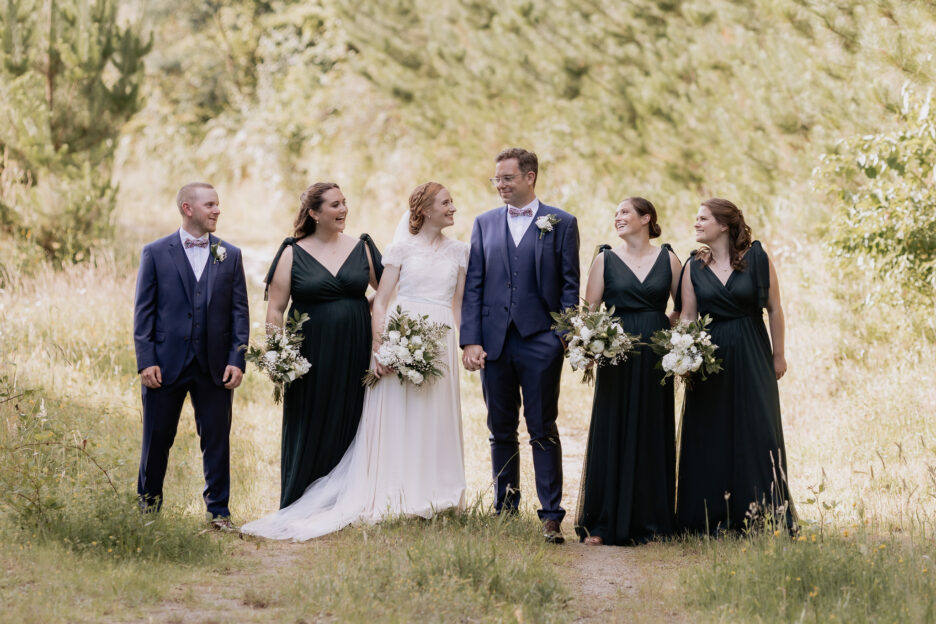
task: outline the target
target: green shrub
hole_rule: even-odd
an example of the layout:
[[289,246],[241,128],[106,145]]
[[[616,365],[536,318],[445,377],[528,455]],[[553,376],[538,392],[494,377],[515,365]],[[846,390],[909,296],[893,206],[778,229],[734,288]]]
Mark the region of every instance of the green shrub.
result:
[[863,274],[871,277],[876,287],[869,294],[893,304],[913,303],[931,305],[936,297],[936,190],[933,183],[936,160],[936,112],[931,103],[931,90],[921,102],[905,84],[897,127],[887,132],[865,135],[841,141],[832,152],[825,155],[813,174],[814,182],[835,201],[828,245],[849,274]]

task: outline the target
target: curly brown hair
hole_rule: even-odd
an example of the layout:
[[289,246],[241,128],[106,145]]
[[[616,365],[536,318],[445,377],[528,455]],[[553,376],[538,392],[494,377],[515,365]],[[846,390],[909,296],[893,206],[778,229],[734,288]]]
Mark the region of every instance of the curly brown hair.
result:
[[316,221],[309,212],[320,212],[324,199],[324,194],[331,189],[336,189],[341,190],[337,183],[329,182],[317,182],[306,189],[300,196],[300,204],[298,212],[294,221],[294,237],[299,239],[314,233],[316,226]]
[[426,211],[431,208],[437,195],[444,187],[439,183],[430,181],[420,185],[412,192],[409,198],[409,208],[410,212],[409,221],[409,232],[414,235],[420,231],[425,221]]
[[[720,198],[710,198],[700,204],[709,209],[714,219],[720,224],[728,227],[729,249],[730,264],[733,269],[740,271],[744,269],[747,263],[743,256],[746,251],[752,246],[752,234],[751,229],[745,222],[742,211],[729,200]],[[711,251],[708,247],[704,247],[698,251],[698,257],[707,264],[711,263],[712,259]]]

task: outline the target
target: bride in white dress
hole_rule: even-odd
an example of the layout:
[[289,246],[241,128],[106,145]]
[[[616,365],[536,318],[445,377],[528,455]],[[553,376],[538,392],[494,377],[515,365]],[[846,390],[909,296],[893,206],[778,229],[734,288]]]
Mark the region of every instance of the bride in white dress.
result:
[[[399,381],[392,371],[366,390],[362,415],[356,435],[341,461],[329,474],[313,482],[299,499],[279,511],[242,526],[243,533],[276,539],[306,540],[330,533],[356,522],[374,523],[388,516],[415,515],[428,518],[438,511],[453,507],[464,509],[466,491],[455,329],[458,325],[469,249],[469,244],[442,236],[442,229],[453,224],[455,208],[450,193],[438,183],[428,182],[416,188],[409,198],[410,209],[383,257],[384,271],[373,306],[374,352],[379,346],[388,311],[400,306],[412,315],[428,315],[429,320],[450,326],[445,345],[443,376],[429,380],[420,388]],[[390,304],[394,290],[399,291],[395,303]],[[388,373],[388,369],[380,367],[378,373]]]

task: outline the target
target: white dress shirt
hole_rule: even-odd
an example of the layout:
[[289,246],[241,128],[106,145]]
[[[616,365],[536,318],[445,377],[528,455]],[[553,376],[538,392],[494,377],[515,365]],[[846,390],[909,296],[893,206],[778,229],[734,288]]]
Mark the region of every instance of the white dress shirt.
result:
[[531,216],[510,216],[509,211],[507,214],[507,223],[514,243],[518,246],[528,228],[536,217],[539,205],[539,200],[535,197],[532,202],[521,208],[522,209],[529,208],[533,211]]
[[185,253],[196,278],[196,281],[200,280],[203,271],[207,263],[210,252],[210,246],[199,247],[195,246],[186,249],[183,243],[187,240],[210,240],[207,234],[200,239],[196,238],[180,227],[179,233]]

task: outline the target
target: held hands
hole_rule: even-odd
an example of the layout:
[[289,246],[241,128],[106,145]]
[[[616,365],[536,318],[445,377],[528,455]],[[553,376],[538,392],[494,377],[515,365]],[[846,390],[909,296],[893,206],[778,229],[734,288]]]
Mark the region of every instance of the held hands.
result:
[[781,379],[787,371],[787,364],[785,358],[783,354],[774,354],[774,367],[777,381]]
[[227,365],[224,372],[223,378],[222,380],[226,389],[232,390],[236,388],[241,384],[243,377],[243,372],[239,367],[231,365]]
[[481,345],[468,345],[464,347],[462,359],[464,367],[469,371],[476,371],[485,367],[485,359],[487,354],[484,351]]
[[[393,374],[395,370],[378,362],[375,357],[373,369],[375,375],[378,379],[384,376]],[[382,343],[375,339],[372,343],[372,351],[375,356],[380,348]]]
[[153,389],[157,389],[161,387],[162,382],[161,369],[157,364],[146,368],[140,371],[141,383],[148,388]]

